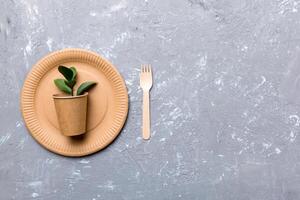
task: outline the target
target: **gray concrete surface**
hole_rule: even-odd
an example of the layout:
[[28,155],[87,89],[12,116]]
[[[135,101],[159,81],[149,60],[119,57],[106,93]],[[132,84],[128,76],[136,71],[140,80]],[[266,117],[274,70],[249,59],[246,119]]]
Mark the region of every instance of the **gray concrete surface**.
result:
[[[300,200],[300,194],[300,30],[300,1],[288,0],[219,0],[170,0],[72,1],[2,0],[0,8],[0,119],[0,199],[38,199],[87,200],[110,199],[182,199],[221,200]],[[75,47],[89,49],[99,53],[114,63],[126,81],[130,97],[130,110],[125,128],[115,142],[103,151],[91,156],[77,159],[59,156],[49,152],[36,143],[25,128],[19,109],[20,90],[26,75],[37,60],[48,53],[67,47]],[[152,93],[152,139],[147,143],[141,140],[141,92],[138,87],[139,81],[139,66],[143,63],[152,63],[156,77]]]

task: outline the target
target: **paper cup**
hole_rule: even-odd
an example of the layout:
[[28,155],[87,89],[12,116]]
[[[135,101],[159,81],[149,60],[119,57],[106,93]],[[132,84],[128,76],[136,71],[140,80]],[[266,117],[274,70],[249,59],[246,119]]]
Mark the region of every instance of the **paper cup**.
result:
[[61,133],[66,136],[74,136],[84,134],[86,131],[87,106],[88,93],[78,96],[64,96],[59,94],[53,95],[54,102],[58,121]]

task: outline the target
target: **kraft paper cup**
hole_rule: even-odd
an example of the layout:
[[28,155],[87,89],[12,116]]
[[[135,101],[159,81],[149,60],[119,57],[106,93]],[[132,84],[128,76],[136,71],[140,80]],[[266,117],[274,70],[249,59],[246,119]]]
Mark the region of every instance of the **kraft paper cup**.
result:
[[83,95],[77,96],[64,96],[60,94],[57,94],[53,95],[54,102],[58,121],[61,133],[66,136],[75,136],[83,134],[86,132],[87,107],[87,105],[88,93],[84,93]]

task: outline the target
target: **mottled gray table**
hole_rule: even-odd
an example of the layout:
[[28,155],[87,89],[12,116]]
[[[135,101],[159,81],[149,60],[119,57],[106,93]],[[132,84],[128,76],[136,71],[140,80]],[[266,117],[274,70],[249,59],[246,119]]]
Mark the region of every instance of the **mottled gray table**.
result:
[[[182,199],[221,200],[300,200],[300,17],[300,2],[292,0],[219,0],[168,0],[74,1],[0,0],[0,125],[0,199],[92,200],[105,199]],[[84,158],[66,158],[44,150],[27,132],[19,110],[20,91],[26,75],[37,60],[52,51],[67,47],[75,47],[89,49],[103,55],[116,66],[126,81],[130,98],[130,108],[127,123],[118,138],[105,150]],[[151,98],[152,108],[152,139],[145,143],[141,138],[141,92],[138,87],[139,81],[139,66],[143,63],[152,63],[155,75]]]

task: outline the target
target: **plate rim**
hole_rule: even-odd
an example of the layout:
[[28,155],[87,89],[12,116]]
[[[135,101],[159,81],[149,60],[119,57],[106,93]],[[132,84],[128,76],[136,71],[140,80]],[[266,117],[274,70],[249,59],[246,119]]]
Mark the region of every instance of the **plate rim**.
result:
[[[45,148],[49,151],[63,156],[72,157],[80,157],[89,155],[97,152],[104,149],[116,139],[121,132],[126,122],[128,114],[129,107],[129,103],[128,92],[125,81],[122,76],[114,65],[109,61],[103,57],[99,54],[93,51],[79,48],[64,48],[47,54],[40,59],[33,65],[31,69],[27,74],[24,80],[21,92],[20,105],[20,109],[22,114],[23,120],[28,131],[37,143]],[[37,115],[33,114],[36,109],[25,111],[23,109],[31,106],[29,104],[35,105],[35,92],[31,99],[34,99],[30,102],[25,102],[24,99],[28,100],[29,97],[26,94],[28,87],[32,87],[33,82],[29,82],[33,76],[38,76],[39,73],[36,71],[41,71],[42,66],[41,65],[49,59],[54,59],[53,57],[57,56],[60,54],[70,54],[75,53],[97,56],[94,58],[97,58],[101,64],[106,64],[113,71],[114,75],[118,77],[118,81],[120,82],[121,90],[123,90],[122,94],[117,94],[123,97],[121,103],[119,104],[120,108],[122,104],[126,106],[122,110],[123,114],[124,113],[121,119],[119,119],[119,124],[115,132],[115,135],[105,142],[104,141],[103,145],[88,151],[84,152],[65,152],[54,148],[37,138],[38,137],[35,129],[36,129],[39,123],[36,117],[33,120],[32,118]],[[48,70],[41,74],[41,78],[46,74]],[[36,91],[38,84],[37,86],[32,88],[32,90]],[[116,126],[114,119],[112,126]],[[32,112],[29,117],[28,112]],[[111,131],[111,127],[109,130]]]

